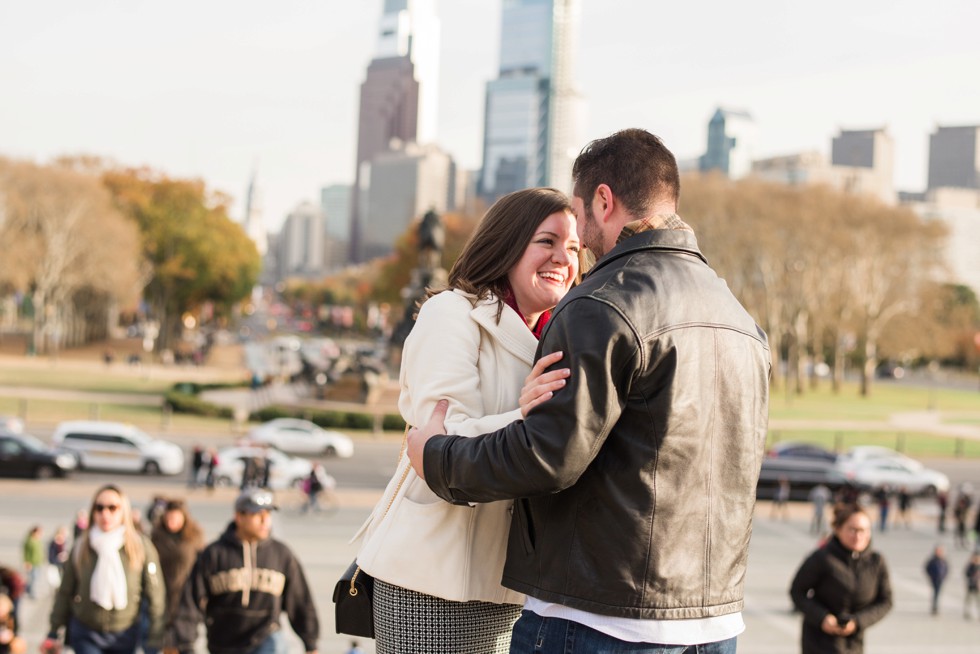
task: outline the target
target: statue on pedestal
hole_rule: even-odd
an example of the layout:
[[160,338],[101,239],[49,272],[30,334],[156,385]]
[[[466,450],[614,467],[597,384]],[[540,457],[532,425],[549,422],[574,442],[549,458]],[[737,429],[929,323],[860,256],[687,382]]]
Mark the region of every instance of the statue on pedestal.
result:
[[412,270],[409,285],[402,289],[401,295],[405,303],[405,308],[402,320],[395,326],[391,339],[392,345],[401,346],[413,327],[418,302],[425,297],[426,289],[430,287],[440,288],[447,286],[448,274],[441,264],[445,240],[445,229],[440,216],[433,210],[429,210],[420,221],[417,232],[419,247],[418,265]]

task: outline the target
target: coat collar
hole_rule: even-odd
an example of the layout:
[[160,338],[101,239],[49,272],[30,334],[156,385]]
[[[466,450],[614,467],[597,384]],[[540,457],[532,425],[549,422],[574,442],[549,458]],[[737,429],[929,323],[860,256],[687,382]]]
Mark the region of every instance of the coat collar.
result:
[[637,233],[617,245],[597,262],[586,276],[591,276],[594,272],[608,265],[613,261],[625,256],[642,251],[658,251],[679,253],[695,256],[707,264],[707,260],[700,251],[694,233],[686,230],[672,229],[655,229]]
[[498,301],[497,297],[492,295],[488,299],[478,300],[472,295],[454,288],[454,292],[470,300],[474,305],[470,313],[470,318],[499,343],[501,347],[528,364],[532,365],[537,347],[538,341],[524,322],[513,309],[504,304],[499,323],[497,321]]

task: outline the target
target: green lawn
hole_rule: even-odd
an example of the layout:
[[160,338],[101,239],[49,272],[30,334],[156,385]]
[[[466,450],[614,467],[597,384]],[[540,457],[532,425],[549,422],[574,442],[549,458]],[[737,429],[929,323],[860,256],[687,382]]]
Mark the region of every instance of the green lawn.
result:
[[932,390],[896,384],[877,384],[872,386],[871,396],[865,398],[858,395],[858,386],[853,383],[846,384],[839,394],[834,394],[826,382],[819,388],[801,395],[786,393],[785,389],[773,390],[770,400],[770,419],[859,420],[884,420],[893,413],[935,410],[958,413],[957,421],[980,421],[980,392],[951,389]]
[[173,382],[167,379],[154,378],[151,371],[149,378],[146,373],[134,368],[117,369],[113,368],[86,370],[82,370],[59,367],[55,368],[19,367],[8,366],[0,368],[0,386],[14,386],[66,390],[75,390],[93,392],[121,392],[137,394],[160,394],[169,388]]

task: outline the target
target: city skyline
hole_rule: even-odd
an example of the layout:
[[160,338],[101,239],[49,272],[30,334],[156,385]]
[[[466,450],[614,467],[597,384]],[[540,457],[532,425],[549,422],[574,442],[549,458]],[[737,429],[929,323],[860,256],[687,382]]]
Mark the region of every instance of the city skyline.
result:
[[[273,232],[302,200],[318,201],[320,187],[354,181],[358,91],[374,52],[383,2],[285,1],[271,5],[255,1],[131,2],[41,0],[0,5],[0,155],[44,162],[63,154],[103,155],[125,165],[146,165],[176,177],[202,177],[211,189],[232,195],[231,216],[243,220],[247,184],[256,170],[265,226]],[[681,160],[704,154],[708,120],[719,106],[748,110],[758,124],[758,157],[818,149],[827,155],[838,130],[887,128],[895,143],[895,188],[920,192],[926,185],[929,137],[937,126],[980,125],[980,86],[974,82],[980,63],[980,47],[973,35],[980,8],[966,1],[921,2],[869,0],[858,5],[835,0],[809,7],[772,0],[754,2],[753,11],[696,0],[681,6],[661,6],[636,0],[584,0],[575,78],[588,107],[584,141],[633,125],[658,133]],[[485,85],[497,75],[501,0],[439,0],[435,5],[442,25],[438,141],[466,170],[479,167],[482,157]]]

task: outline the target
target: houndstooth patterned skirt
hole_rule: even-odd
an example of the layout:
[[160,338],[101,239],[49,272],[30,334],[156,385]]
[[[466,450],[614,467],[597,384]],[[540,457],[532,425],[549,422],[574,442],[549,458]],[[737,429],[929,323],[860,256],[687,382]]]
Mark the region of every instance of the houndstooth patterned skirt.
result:
[[508,654],[512,628],[521,611],[521,605],[497,604],[479,601],[461,602],[450,601],[406,589],[375,579],[373,602],[376,637],[376,650],[378,654]]

